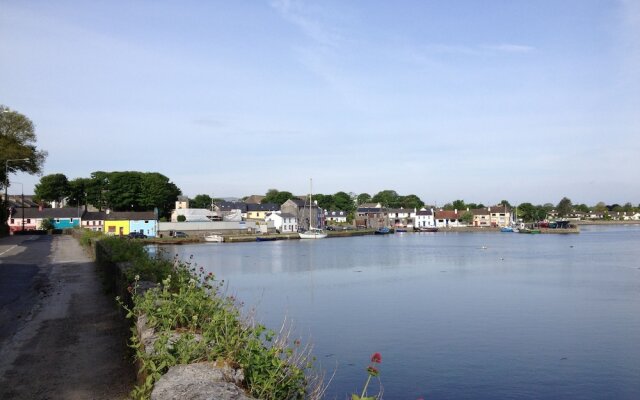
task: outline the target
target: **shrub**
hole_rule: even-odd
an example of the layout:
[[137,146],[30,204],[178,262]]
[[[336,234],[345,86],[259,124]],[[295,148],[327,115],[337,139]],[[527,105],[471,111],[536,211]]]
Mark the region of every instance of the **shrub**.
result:
[[224,283],[216,280],[211,273],[205,275],[204,268],[197,270],[189,264],[174,260],[172,273],[163,280],[158,287],[151,289],[140,295],[137,288],[138,276],[131,289],[134,305],[131,309],[121,302],[129,318],[146,316],[148,325],[159,335],[152,351],[145,351],[134,328],[131,345],[136,351],[136,357],[142,366],[141,370],[147,377],[144,383],[136,387],[131,395],[135,398],[144,399],[148,397],[156,381],[172,366],[177,364],[204,361],[220,361],[231,366],[244,369],[246,388],[251,395],[264,400],[319,398],[322,391],[322,381],[316,375],[310,374],[312,365],[309,355],[309,348],[300,348],[300,341],[296,340],[291,343],[287,334],[277,336],[274,331],[268,330],[263,326],[242,320],[235,298],[223,296],[220,290]]

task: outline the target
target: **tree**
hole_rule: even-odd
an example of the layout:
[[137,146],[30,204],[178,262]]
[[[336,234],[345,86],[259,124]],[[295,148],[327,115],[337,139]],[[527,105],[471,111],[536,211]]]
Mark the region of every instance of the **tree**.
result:
[[355,211],[356,207],[355,203],[353,202],[352,197],[348,194],[342,191],[333,194],[333,203],[334,207],[338,210],[346,211],[348,213]]
[[409,194],[411,195],[401,196],[400,203],[401,201],[401,207],[406,208],[412,208],[419,209],[423,207],[424,203],[418,196],[414,194]]
[[358,205],[371,202],[372,198],[371,197],[368,193],[362,193],[358,195],[357,194],[356,200]]
[[537,212],[536,208],[533,204],[526,202],[528,203],[521,203],[518,207],[518,217],[521,218],[525,222],[531,222],[537,220]]
[[276,189],[269,189],[264,197],[261,201],[262,204],[271,203],[281,205],[290,199],[294,199],[295,197],[291,192],[285,191],[279,191]]
[[400,206],[399,197],[398,193],[393,190],[384,190],[374,195],[371,202],[380,203],[384,207],[388,207],[395,208]]
[[[5,168],[11,174],[19,171],[31,174],[36,174],[42,172],[42,167],[47,156],[47,152],[36,148],[36,136],[34,126],[31,120],[25,116],[0,104],[0,162],[2,162],[2,168],[0,168],[0,186],[3,187],[7,179]],[[27,158],[30,160],[26,161],[15,161],[6,163],[7,160],[17,160]]]
[[64,174],[58,173],[44,176],[41,178],[39,183],[35,185],[34,191],[35,195],[38,199],[50,202],[55,201],[60,202],[69,195],[69,182],[67,178]]
[[460,200],[462,199],[453,201],[452,205],[453,209],[462,210],[466,209],[466,206],[464,200]]
[[181,190],[165,176],[155,171],[150,173],[142,173],[140,191],[139,193],[137,209],[147,211],[158,209],[159,215],[169,215],[175,204],[178,196],[181,195]]
[[501,200],[499,204],[500,205],[507,206],[505,207],[512,208],[512,206],[509,201],[505,200]]
[[109,185],[109,173],[102,171],[96,171],[91,173],[91,175],[86,185],[87,198],[86,199],[87,203],[92,205],[102,211],[108,207],[107,201],[107,197]]
[[318,207],[320,207],[320,209],[325,209],[329,210],[331,209],[335,209],[334,200],[332,195],[315,194],[313,197],[314,202],[317,203]]
[[176,218],[178,223],[179,222],[185,222],[186,220],[186,216],[184,215],[179,215]]
[[[31,120],[25,116],[0,104],[0,185],[6,194],[9,183],[9,176],[13,173],[20,171],[30,174],[36,174],[42,172],[42,167],[47,156],[47,152],[42,150],[38,150],[36,146],[36,136],[34,126]],[[3,227],[6,231],[7,211],[4,203],[0,209],[0,223]]]
[[556,208],[557,208],[557,212],[559,217],[564,217],[568,215],[572,212],[573,208],[573,207],[572,203],[570,199],[566,197],[563,197],[558,204]]
[[470,211],[466,211],[462,214],[461,219],[465,224],[470,225],[473,221],[474,215]]
[[630,212],[634,211],[634,209],[633,205],[629,202],[628,202],[623,205],[622,210],[625,212]]
[[71,205],[78,206],[81,204],[86,204],[86,193],[87,189],[90,179],[86,178],[77,178],[69,181],[68,185],[69,189],[67,197],[67,203]]
[[606,204],[603,202],[598,202],[594,207],[594,211],[602,213],[603,212],[608,211]]
[[189,206],[191,208],[205,209],[209,209],[213,200],[209,195],[205,194],[198,194],[192,199],[190,199]]
[[586,204],[582,203],[584,204],[579,204],[574,207],[576,210],[585,213],[589,213],[590,211],[590,209]]

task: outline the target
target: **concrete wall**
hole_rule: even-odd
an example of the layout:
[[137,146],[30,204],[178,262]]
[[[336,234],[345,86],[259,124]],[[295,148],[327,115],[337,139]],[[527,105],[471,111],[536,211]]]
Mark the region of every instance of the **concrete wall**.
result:
[[[207,222],[159,222],[159,226],[158,230],[160,235],[168,236],[169,231],[181,231],[193,236],[204,235],[208,233],[215,232],[226,234],[251,233],[260,232],[261,230],[256,221],[243,221],[239,222],[227,221],[211,221]],[[266,225],[271,231],[275,229],[272,221],[260,223],[262,226]]]

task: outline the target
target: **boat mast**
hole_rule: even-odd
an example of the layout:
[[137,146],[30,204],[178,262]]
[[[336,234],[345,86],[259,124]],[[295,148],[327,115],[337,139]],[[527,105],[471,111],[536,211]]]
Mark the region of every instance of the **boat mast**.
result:
[[312,213],[312,178],[310,178],[310,185],[309,204],[309,230],[313,230]]

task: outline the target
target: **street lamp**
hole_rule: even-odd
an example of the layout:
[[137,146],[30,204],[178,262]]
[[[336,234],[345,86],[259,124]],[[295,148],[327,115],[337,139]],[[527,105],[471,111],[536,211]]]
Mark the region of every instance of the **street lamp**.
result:
[[7,159],[5,162],[5,180],[4,184],[5,188],[4,205],[4,210],[8,210],[8,167],[10,162],[29,161],[29,158],[22,158],[20,159]]

